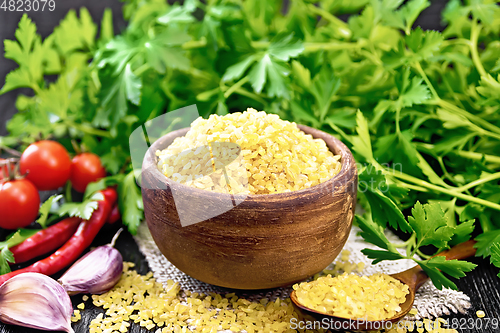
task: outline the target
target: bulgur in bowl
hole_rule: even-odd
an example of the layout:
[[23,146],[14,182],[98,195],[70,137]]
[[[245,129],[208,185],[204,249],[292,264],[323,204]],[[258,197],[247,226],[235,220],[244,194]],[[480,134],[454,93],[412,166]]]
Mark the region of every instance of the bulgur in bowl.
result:
[[[187,274],[204,282],[228,288],[243,289],[264,289],[287,285],[300,281],[322,270],[336,258],[346,241],[350,231],[356,202],[357,180],[357,171],[351,152],[342,142],[327,133],[299,124],[298,129],[316,140],[321,140],[339,163],[334,175],[313,185],[296,190],[283,188],[281,192],[266,194],[254,194],[249,189],[252,179],[238,191],[235,186],[228,186],[229,191],[209,190],[193,186],[194,178],[190,185],[168,178],[163,172],[160,161],[161,153],[175,142],[176,138],[188,137],[190,128],[181,129],[167,134],[156,141],[150,148],[143,161],[142,174],[142,191],[145,215],[152,236],[160,250],[172,264]],[[226,184],[233,184],[226,174]],[[246,166],[243,158],[239,166]],[[215,167],[206,162],[207,167]],[[239,154],[244,156],[249,152]]]

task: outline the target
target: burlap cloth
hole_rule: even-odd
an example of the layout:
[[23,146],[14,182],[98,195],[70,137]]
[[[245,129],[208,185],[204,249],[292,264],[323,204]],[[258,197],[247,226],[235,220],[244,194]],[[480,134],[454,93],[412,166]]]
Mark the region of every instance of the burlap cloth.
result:
[[[189,290],[193,292],[204,293],[214,292],[219,293],[227,293],[227,289],[205,283],[191,277],[182,272],[169,262],[159,250],[152,238],[146,223],[142,223],[139,228],[137,234],[134,238],[139,247],[140,251],[144,254],[156,280],[165,284],[169,279],[179,283],[182,290]],[[414,306],[418,311],[418,315],[405,318],[411,320],[425,318],[435,318],[452,313],[464,313],[471,306],[469,297],[464,292],[447,289],[439,290],[428,280],[416,293]],[[357,273],[361,275],[369,275],[379,272],[391,274],[403,271],[415,265],[413,261],[408,260],[390,261],[381,262],[375,265],[371,265],[371,260],[361,253],[362,248],[377,248],[367,243],[358,234],[359,228],[353,227],[344,249],[350,251],[349,261],[356,263],[362,262],[366,265],[362,271]],[[244,297],[250,300],[259,300],[264,297],[273,300],[277,298],[286,299],[291,291],[291,287],[283,287],[270,290],[250,292],[235,292],[240,297]],[[398,241],[398,237],[391,233],[387,233],[389,240]]]

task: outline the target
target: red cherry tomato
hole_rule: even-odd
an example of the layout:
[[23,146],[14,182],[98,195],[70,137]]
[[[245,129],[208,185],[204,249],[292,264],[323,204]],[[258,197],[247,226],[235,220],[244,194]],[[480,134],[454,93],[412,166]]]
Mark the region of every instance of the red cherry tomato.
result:
[[20,159],[20,170],[22,174],[27,174],[26,178],[32,182],[39,190],[54,190],[62,186],[66,183],[70,176],[71,162],[70,156],[64,147],[56,141],[44,140],[32,144],[24,151]]
[[98,156],[92,153],[83,153],[74,157],[71,164],[71,173],[70,178],[73,188],[77,191],[83,193],[89,183],[94,182],[106,176],[106,172]]
[[7,229],[14,229],[26,227],[34,221],[38,215],[40,200],[38,191],[34,185],[27,179],[19,179],[0,183],[0,227]]

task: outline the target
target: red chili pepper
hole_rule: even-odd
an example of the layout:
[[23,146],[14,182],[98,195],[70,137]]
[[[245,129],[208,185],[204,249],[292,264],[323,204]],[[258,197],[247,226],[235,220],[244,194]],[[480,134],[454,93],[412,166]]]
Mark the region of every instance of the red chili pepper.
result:
[[49,257],[39,261],[30,266],[0,276],[0,285],[12,277],[25,272],[35,272],[47,275],[52,275],[58,272],[75,261],[92,242],[95,237],[107,220],[114,204],[117,198],[117,194],[114,189],[109,188],[100,192],[104,195],[104,200],[98,202],[98,207],[93,213],[90,219],[82,222],[73,236],[58,250]]
[[121,217],[120,211],[119,210],[118,205],[115,205],[112,210],[107,222],[109,224],[113,224],[118,221]]
[[15,259],[15,263],[22,263],[51,252],[62,246],[75,232],[82,219],[76,217],[69,217],[45,229],[42,229],[32,236],[28,238],[18,245],[14,246],[10,250],[13,254]]

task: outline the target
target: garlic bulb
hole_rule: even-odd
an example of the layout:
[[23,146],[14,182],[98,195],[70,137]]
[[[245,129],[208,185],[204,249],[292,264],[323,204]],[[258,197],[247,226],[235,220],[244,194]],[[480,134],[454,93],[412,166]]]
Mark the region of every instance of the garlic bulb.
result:
[[0,288],[0,320],[5,323],[43,330],[66,331],[64,332],[74,333],[72,328],[70,319],[73,312],[72,304],[70,299],[64,288],[53,279],[45,275],[38,273],[22,273],[6,281]]
[[111,243],[103,246],[98,247],[86,254],[72,265],[63,275],[58,281],[70,296],[81,293],[101,294],[111,289],[119,280],[121,276],[123,268],[123,259],[119,251],[113,247],[116,239],[122,230],[120,229],[113,239]]

